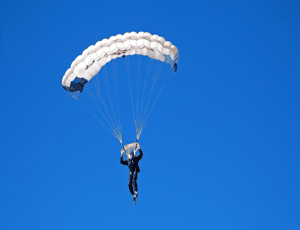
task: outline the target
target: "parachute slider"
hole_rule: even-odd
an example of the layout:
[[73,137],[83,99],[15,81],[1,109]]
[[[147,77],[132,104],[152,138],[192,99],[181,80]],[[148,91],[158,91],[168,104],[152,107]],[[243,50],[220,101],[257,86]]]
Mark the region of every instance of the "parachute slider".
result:
[[124,151],[127,156],[129,154],[129,150],[132,148],[133,148],[135,153],[137,150],[138,149],[140,149],[139,143],[136,142],[132,143],[131,143],[124,146],[122,143],[123,147],[121,150],[121,155],[122,153],[123,155]]

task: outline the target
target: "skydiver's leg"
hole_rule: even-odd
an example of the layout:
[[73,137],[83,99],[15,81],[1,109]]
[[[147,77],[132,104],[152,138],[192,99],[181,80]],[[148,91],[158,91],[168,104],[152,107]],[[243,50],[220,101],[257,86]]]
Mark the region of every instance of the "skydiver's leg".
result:
[[133,175],[133,183],[134,189],[136,192],[137,194],[138,188],[137,181],[138,175],[139,174],[135,171]]
[[131,170],[129,173],[129,177],[128,186],[131,194],[134,195],[133,186],[132,187],[133,181],[133,174],[134,174]]

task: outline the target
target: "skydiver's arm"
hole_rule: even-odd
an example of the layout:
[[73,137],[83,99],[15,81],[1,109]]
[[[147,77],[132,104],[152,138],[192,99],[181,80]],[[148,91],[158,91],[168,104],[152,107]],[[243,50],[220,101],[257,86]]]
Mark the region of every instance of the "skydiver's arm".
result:
[[139,156],[137,156],[138,161],[141,160],[142,156],[143,158],[143,153],[141,149],[139,149],[140,153]]
[[120,163],[124,165],[128,165],[127,161],[125,161],[123,160],[123,156],[121,154]]

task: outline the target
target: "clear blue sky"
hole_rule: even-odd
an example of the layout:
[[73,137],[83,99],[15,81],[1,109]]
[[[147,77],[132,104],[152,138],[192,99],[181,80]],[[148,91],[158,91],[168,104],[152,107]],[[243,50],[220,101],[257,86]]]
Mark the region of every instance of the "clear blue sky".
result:
[[[24,1],[1,1],[1,58],[1,75],[0,180],[0,228],[4,230],[103,229],[129,229],[133,226],[139,229],[224,229],[233,230],[300,229],[300,107],[300,14],[300,5],[299,1],[163,1]],[[145,157],[140,161],[139,194],[137,205],[133,204],[127,185],[128,169],[119,163],[121,145],[61,87],[61,79],[73,60],[89,46],[104,38],[132,31],[143,31],[162,36],[177,46],[180,52],[178,72],[166,87],[149,119],[149,123],[140,140]]]

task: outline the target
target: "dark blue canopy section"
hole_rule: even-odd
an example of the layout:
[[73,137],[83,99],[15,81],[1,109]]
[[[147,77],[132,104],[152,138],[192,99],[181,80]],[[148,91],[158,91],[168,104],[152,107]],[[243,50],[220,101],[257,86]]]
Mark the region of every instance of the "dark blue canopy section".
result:
[[63,86],[64,89],[70,92],[82,92],[83,89],[85,84],[88,82],[86,79],[82,78],[77,78],[77,77],[70,83],[70,87],[66,86]]

